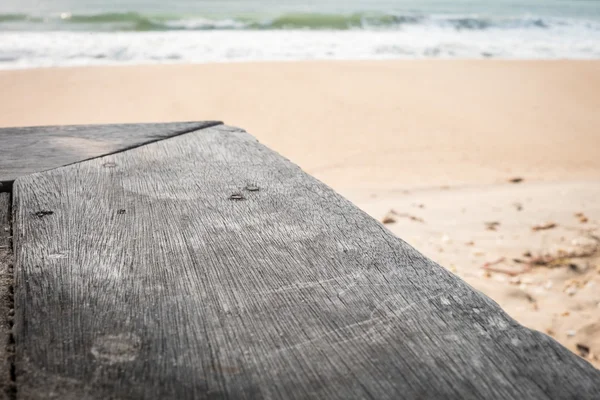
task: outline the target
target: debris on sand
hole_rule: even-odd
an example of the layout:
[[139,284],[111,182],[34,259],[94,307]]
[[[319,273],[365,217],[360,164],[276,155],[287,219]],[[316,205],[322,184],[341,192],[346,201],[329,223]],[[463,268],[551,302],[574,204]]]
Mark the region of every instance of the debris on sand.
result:
[[551,267],[558,266],[562,265],[564,261],[562,257],[559,257],[555,255],[547,254],[542,255],[534,256],[529,260],[528,264],[534,266],[546,266]]
[[523,182],[525,180],[521,177],[515,177],[510,179],[509,178],[508,182],[515,184]]
[[[591,237],[594,241],[583,246],[569,251],[562,249],[556,251],[535,255],[528,251],[523,253],[523,258],[511,258],[501,257],[495,260],[484,263],[481,267],[487,273],[496,273],[503,274],[513,277],[518,277],[519,275],[530,272],[534,267],[544,267],[549,268],[568,267],[571,271],[581,274],[593,267],[593,264],[586,263],[586,259],[600,255],[600,240],[592,235]],[[584,287],[587,281],[581,281],[571,280],[565,289],[566,293],[571,296],[575,295],[580,288]],[[505,267],[498,267],[497,265],[503,263],[509,264]],[[600,265],[597,270],[600,272]],[[517,282],[517,278],[512,281]]]
[[486,268],[491,266],[496,265],[505,261],[505,257],[501,257],[495,261],[487,262],[483,265],[483,268]]
[[499,226],[500,226],[500,222],[496,221],[491,221],[493,222],[485,222],[486,230],[495,231],[496,231]]
[[575,265],[575,270],[579,269],[573,259],[593,257],[598,253],[599,249],[598,247],[590,247],[575,251],[571,251],[559,250],[554,254],[547,253],[531,257],[527,263],[531,266],[541,266],[553,268],[557,267],[568,266],[573,269],[572,265]]
[[514,276],[510,278],[509,283],[515,285],[519,285],[523,282],[521,282],[521,278],[517,276]]
[[564,292],[571,296],[577,293],[578,289],[584,288],[589,282],[589,279],[572,279],[564,283]]
[[574,296],[578,291],[577,287],[573,286],[568,286],[564,291],[567,295],[572,296]]
[[492,267],[487,267],[483,267],[486,271],[490,272],[499,273],[507,275],[513,277],[523,274],[529,271],[530,270],[529,268],[525,268],[521,270],[511,270]]
[[577,351],[580,356],[584,358],[585,358],[590,354],[590,350],[589,346],[579,343],[577,343],[576,346]]
[[389,215],[387,215],[383,218],[382,223],[385,224],[391,224],[396,222],[396,219]]
[[586,217],[584,213],[575,213],[575,217],[578,218],[580,223],[586,223],[588,222],[588,218]]
[[395,223],[397,219],[393,217],[407,218],[413,221],[417,222],[424,223],[423,219],[407,213],[399,213],[395,210],[391,209],[386,215],[382,221],[384,224]]
[[522,211],[523,207],[521,203],[517,202],[515,203],[513,203],[513,205],[516,209],[518,211]]
[[532,229],[533,231],[537,231],[546,230],[552,229],[557,227],[557,224],[553,222],[546,222],[548,223],[533,226]]
[[495,267],[495,266],[506,261],[506,257],[501,257],[494,261],[484,263],[481,268],[488,272],[501,273],[513,277],[520,275],[529,271],[532,268],[528,265],[523,268],[519,270],[514,270]]

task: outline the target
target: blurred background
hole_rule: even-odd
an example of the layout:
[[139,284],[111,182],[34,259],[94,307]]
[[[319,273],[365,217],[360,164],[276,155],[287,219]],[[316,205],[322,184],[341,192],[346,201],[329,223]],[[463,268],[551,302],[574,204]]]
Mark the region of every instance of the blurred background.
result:
[[180,0],[166,1],[144,0],[3,0],[0,4],[0,68],[131,63],[270,60],[432,58],[595,58],[600,56],[600,5],[594,0],[363,0],[285,0]]

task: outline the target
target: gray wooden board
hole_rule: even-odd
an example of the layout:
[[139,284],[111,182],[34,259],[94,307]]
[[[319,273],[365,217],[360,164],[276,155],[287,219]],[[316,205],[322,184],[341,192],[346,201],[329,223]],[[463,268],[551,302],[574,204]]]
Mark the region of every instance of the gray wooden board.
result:
[[13,285],[13,275],[12,271],[13,267],[10,222],[11,216],[10,197],[10,193],[0,193],[0,399],[9,399],[13,396],[14,383],[11,376],[11,365],[13,364],[14,348],[12,341],[11,331],[12,327],[12,318],[11,314],[13,299],[12,291]]
[[129,151],[17,179],[14,188],[16,280],[15,305],[16,367],[18,398],[105,399],[290,398],[344,399],[451,398],[459,399],[556,398],[599,399],[600,372],[549,337],[518,325],[495,303],[415,250],[340,196],[239,129],[219,126],[146,145]]
[[145,124],[99,125],[57,126],[8,128],[0,129],[0,184],[6,184],[21,176],[124,150],[150,142],[214,125],[219,122],[185,122],[183,123]]

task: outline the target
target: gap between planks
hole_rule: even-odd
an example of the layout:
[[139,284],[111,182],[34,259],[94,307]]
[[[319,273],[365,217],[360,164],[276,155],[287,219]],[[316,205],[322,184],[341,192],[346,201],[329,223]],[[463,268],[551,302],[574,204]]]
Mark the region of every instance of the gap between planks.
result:
[[[0,193],[10,193],[12,190],[14,179],[19,176],[25,176],[29,174],[47,171],[110,155],[131,150],[143,146],[163,140],[224,124],[220,121],[202,121],[198,122],[176,122],[157,125],[185,125],[196,124],[182,129],[178,131],[172,132],[167,135],[158,137],[144,141],[140,138],[142,141],[123,146],[116,149],[75,161],[63,163],[58,163],[54,166],[47,168],[41,168],[33,170],[21,175],[17,175],[10,179],[6,179],[2,180],[3,171],[2,170],[2,163],[0,163]],[[0,138],[2,138],[2,134],[7,131],[18,130],[33,131],[37,134],[52,137],[53,133],[51,129],[64,128],[60,126],[49,127],[45,126],[39,127],[7,128],[0,129]],[[84,129],[88,128],[110,126],[110,125],[72,125],[63,127],[70,128]],[[154,124],[124,124],[123,127],[137,127],[142,130],[146,127],[150,127]],[[81,135],[83,139],[87,135]],[[117,127],[120,125],[115,125],[112,127]],[[10,169],[8,175],[11,176]],[[73,136],[77,138],[78,134]],[[45,156],[42,153],[40,157]]]
[[12,214],[11,193],[5,192],[0,194],[0,339],[3,343],[0,352],[0,399],[16,400],[15,348],[15,338],[13,333],[14,315],[14,260],[12,248]]

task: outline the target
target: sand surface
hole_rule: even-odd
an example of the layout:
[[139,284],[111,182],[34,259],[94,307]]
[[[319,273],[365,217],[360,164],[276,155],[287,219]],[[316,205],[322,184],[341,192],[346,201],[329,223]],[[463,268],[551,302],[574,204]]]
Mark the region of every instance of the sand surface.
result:
[[[522,324],[547,333],[600,368],[600,182],[600,61],[448,61],[299,62],[83,68],[0,71],[0,126],[171,121],[216,119],[240,126],[352,200],[402,238],[494,299]],[[510,183],[511,178],[523,178],[522,182]]]

